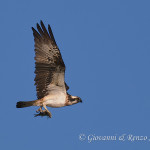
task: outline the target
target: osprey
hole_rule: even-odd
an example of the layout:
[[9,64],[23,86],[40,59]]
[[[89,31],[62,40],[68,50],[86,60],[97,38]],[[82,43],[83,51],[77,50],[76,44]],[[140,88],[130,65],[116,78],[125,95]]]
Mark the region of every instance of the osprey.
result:
[[[41,26],[37,23],[37,31],[32,27],[35,45],[35,73],[36,75],[34,80],[35,82],[37,94],[37,100],[29,101],[21,101],[17,102],[16,107],[19,108],[27,107],[32,106],[40,106],[40,108],[35,112],[39,113],[34,116],[47,116],[51,118],[52,116],[50,112],[47,108],[46,106],[55,108],[67,106],[82,102],[81,98],[77,96],[73,96],[67,93],[67,91],[69,87],[65,82],[64,78],[65,76],[65,65],[63,60],[59,49],[54,38],[50,25],[48,25],[48,31],[45,27],[42,21],[40,22]],[[45,110],[41,110],[43,106]]]

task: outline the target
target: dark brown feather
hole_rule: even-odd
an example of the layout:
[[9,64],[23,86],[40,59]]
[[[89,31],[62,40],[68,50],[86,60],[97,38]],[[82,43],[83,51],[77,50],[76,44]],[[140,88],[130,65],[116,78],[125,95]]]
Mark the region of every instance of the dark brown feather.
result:
[[39,100],[48,94],[47,87],[52,83],[57,85],[58,86],[63,86],[63,84],[66,88],[67,91],[69,88],[65,82],[64,80],[65,66],[60,52],[57,45],[56,44],[50,25],[48,25],[48,32],[46,29],[42,21],[41,22],[41,27],[37,22],[37,26],[38,32],[32,27],[34,37],[35,45],[35,72],[36,76],[34,80],[35,80],[36,89],[37,91],[37,96]]
[[54,42],[56,45],[56,42],[51,29],[50,25],[48,25],[48,28],[51,38]]

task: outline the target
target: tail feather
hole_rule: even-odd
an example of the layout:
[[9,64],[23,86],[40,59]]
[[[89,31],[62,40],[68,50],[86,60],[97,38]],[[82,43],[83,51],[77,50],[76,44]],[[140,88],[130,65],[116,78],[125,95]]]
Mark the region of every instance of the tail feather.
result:
[[19,101],[18,103],[17,101],[16,108],[20,108],[32,106],[34,105],[35,101]]

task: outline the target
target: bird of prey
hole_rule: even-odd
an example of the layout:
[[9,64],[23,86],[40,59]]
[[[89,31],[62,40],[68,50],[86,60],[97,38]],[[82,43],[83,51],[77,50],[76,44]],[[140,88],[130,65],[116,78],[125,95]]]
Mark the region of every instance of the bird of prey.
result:
[[[46,106],[50,107],[54,107],[54,108],[67,106],[82,102],[81,98],[77,96],[73,96],[69,94],[68,93],[67,91],[69,88],[65,81],[65,68],[66,68],[59,49],[54,38],[50,25],[48,25],[48,31],[41,20],[40,22],[40,26],[37,22],[37,31],[32,27],[35,45],[35,75],[36,75],[34,80],[35,82],[37,94],[37,100],[29,101],[21,101],[17,102],[16,107],[19,108],[27,107],[32,106],[39,106],[39,108],[36,112],[38,113],[34,116],[47,116],[51,118],[52,116],[50,112],[47,108]],[[45,110],[42,109],[43,106]]]

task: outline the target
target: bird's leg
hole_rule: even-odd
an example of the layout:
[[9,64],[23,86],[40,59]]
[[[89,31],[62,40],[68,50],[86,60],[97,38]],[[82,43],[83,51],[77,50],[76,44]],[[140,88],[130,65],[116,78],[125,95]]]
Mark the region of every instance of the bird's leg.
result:
[[46,109],[42,112],[48,113],[47,114],[51,119],[52,116],[50,112],[46,107],[46,105],[44,105],[42,106]]
[[42,107],[41,105],[40,108],[36,110],[37,114],[39,112],[43,112]]
[[[52,116],[48,109],[47,110],[46,105],[41,106],[36,112],[38,112],[36,113],[41,112],[39,114],[35,114],[35,117],[40,116],[47,116],[51,118]],[[46,108],[44,109],[46,110],[42,110],[42,107]]]

